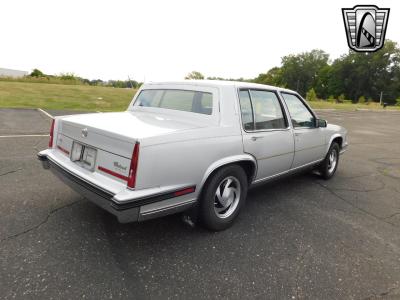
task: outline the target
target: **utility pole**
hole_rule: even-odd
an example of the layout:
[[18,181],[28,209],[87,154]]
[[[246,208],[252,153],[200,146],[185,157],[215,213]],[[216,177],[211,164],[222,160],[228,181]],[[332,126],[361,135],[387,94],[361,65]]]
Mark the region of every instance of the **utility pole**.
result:
[[380,95],[380,106],[382,106],[382,103],[383,93],[381,90]]
[[130,83],[132,90],[133,88],[133,84],[128,74],[128,79]]

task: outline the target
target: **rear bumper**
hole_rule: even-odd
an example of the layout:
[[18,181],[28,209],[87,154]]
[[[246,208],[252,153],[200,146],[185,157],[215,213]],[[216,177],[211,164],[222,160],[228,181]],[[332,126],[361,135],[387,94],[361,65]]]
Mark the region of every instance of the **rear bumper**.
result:
[[121,193],[124,197],[124,201],[118,201],[118,194],[113,193],[85,179],[71,171],[53,158],[42,152],[38,154],[38,158],[42,163],[43,168],[49,170],[63,181],[67,185],[90,201],[107,211],[116,216],[121,223],[126,223],[146,220],[183,211],[191,207],[197,201],[194,197],[195,186],[188,187],[193,188],[193,192],[180,196],[173,190],[166,191],[150,194],[145,194],[133,191],[127,192],[130,194],[138,193],[137,197],[131,194],[132,198],[127,198],[125,191]]

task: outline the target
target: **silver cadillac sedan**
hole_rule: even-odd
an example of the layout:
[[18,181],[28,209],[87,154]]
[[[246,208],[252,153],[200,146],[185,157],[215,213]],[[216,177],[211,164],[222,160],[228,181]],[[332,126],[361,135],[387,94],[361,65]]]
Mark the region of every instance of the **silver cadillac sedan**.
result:
[[339,157],[347,148],[347,132],[344,128],[319,119],[301,96],[293,91],[271,86],[239,82],[211,81],[180,81],[143,84],[126,111],[111,113],[96,113],[56,117],[51,124],[49,148],[37,154],[45,169],[49,169],[63,181],[88,199],[117,217],[120,222],[141,221],[183,211],[212,231],[222,230],[231,226],[245,204],[248,187],[305,169],[317,170],[324,180],[334,175],[339,163]]

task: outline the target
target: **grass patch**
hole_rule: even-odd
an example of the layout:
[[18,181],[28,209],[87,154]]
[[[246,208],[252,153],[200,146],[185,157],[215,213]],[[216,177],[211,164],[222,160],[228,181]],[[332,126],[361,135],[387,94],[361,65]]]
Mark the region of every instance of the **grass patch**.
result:
[[400,107],[396,106],[389,106],[385,108],[382,107],[379,103],[375,102],[359,104],[347,103],[333,103],[333,102],[318,100],[320,101],[308,101],[308,104],[314,109],[329,109],[350,110],[362,109],[381,110],[399,110],[400,108]]
[[5,108],[36,108],[60,110],[76,110],[99,111],[125,111],[137,90],[129,89],[106,87],[81,85],[71,85],[55,84],[37,83],[15,82],[0,81],[0,107]]

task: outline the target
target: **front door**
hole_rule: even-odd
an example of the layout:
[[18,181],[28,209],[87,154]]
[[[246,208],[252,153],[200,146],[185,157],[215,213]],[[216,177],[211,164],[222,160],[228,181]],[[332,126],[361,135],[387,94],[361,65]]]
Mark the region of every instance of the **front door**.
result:
[[316,118],[312,112],[298,95],[282,92],[281,94],[284,99],[288,109],[294,131],[295,141],[295,154],[292,166],[292,168],[296,168],[315,162],[324,158],[326,149],[326,144],[324,132],[325,128],[320,128],[316,126]]
[[294,142],[293,133],[289,126],[287,118],[285,116],[283,106],[276,92],[272,91],[253,89],[241,89],[239,92],[241,112],[241,117],[243,129],[243,138],[244,152],[251,154],[257,159],[258,169],[255,182],[259,181],[287,171],[290,169],[293,160],[294,152]]

